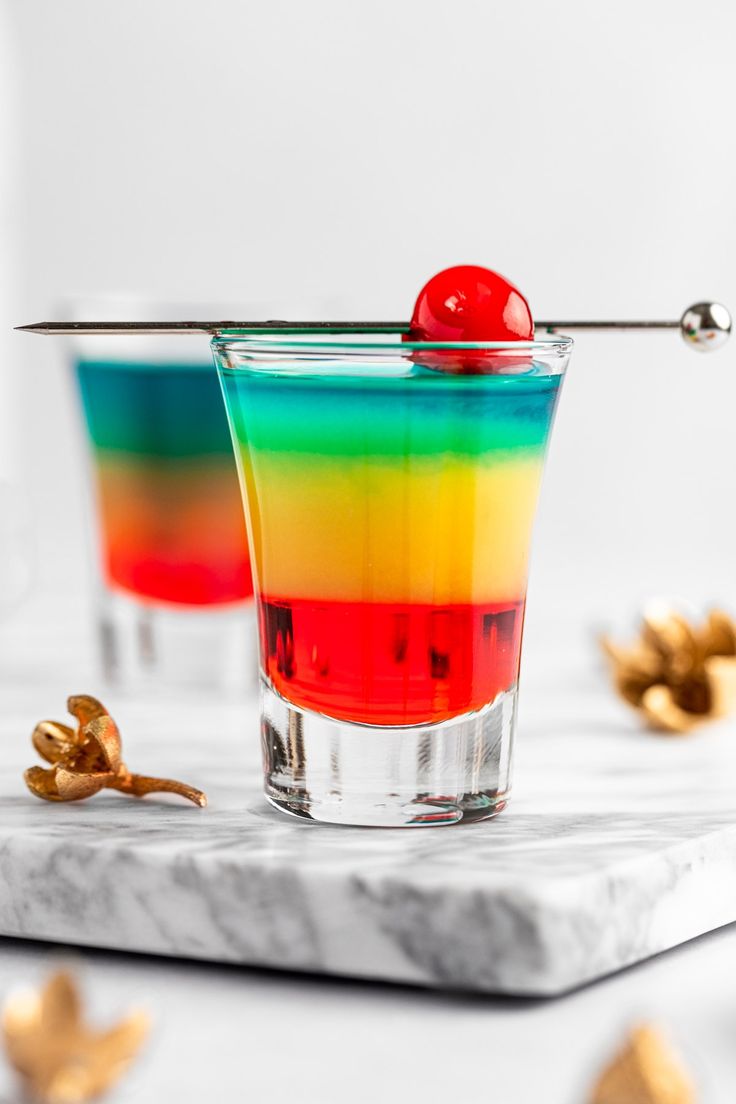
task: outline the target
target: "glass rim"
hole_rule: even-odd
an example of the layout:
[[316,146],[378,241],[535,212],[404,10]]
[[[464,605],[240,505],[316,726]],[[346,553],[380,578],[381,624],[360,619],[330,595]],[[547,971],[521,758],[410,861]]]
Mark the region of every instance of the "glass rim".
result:
[[396,331],[380,331],[345,333],[333,330],[334,340],[326,340],[326,331],[322,329],[301,328],[292,330],[280,328],[271,332],[240,330],[224,330],[213,336],[211,344],[218,349],[236,352],[293,353],[327,355],[356,355],[360,356],[402,354],[427,350],[451,353],[455,351],[517,354],[521,352],[541,354],[547,356],[563,356],[570,352],[574,343],[572,338],[564,335],[549,335],[524,341],[404,341]]

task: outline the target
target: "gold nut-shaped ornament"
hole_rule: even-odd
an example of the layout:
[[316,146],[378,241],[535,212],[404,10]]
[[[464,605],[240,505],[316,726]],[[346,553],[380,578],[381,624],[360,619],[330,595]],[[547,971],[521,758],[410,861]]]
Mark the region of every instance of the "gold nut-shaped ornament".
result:
[[652,605],[644,611],[639,637],[627,646],[621,646],[604,637],[601,643],[612,670],[614,686],[623,700],[636,709],[650,728],[672,734],[685,734],[707,722],[725,717],[736,710],[736,624],[724,611],[712,610],[702,624],[693,624],[673,608]]
[[133,797],[143,797],[148,794],[165,792],[179,795],[201,807],[207,804],[206,794],[184,783],[132,773],[122,760],[122,746],[120,733],[116,723],[102,704],[88,694],[69,697],[67,704],[68,711],[77,721],[76,729],[55,721],[40,721],[32,732],[32,741],[40,756],[51,764],[50,768],[35,766],[26,770],[24,777],[28,790],[43,800],[61,802],[82,800],[104,789],[113,789]]
[[149,1032],[149,1019],[144,1012],[134,1012],[115,1026],[105,1030],[96,1030],[85,1023],[78,989],[73,978],[64,971],[51,977],[41,991],[23,990],[9,996],[2,1012],[2,1033],[7,1058],[22,1082],[25,1098],[38,1104],[80,1104],[100,1097],[118,1081],[135,1057]]

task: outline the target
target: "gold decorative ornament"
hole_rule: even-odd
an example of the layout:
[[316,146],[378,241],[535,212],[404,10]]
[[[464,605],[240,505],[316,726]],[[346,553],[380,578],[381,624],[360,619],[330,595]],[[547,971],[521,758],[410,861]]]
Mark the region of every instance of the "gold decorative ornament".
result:
[[589,1099],[591,1104],[696,1104],[697,1096],[691,1078],[668,1042],[656,1028],[650,1025],[642,1025],[631,1031],[624,1045],[600,1076]]
[[3,1039],[8,1060],[22,1080],[26,1098],[41,1104],[82,1104],[103,1094],[121,1077],[138,1052],[149,1031],[149,1018],[142,1012],[134,1012],[114,1027],[103,1031],[94,1030],[83,1021],[80,994],[74,980],[68,973],[60,972],[52,976],[40,991],[19,991],[8,998],[3,1009],[2,1020]]
[[148,777],[131,773],[121,758],[122,750],[120,732],[114,720],[99,701],[87,694],[68,697],[67,706],[69,713],[78,720],[76,730],[58,721],[41,721],[33,731],[32,742],[42,758],[52,764],[51,768],[31,767],[23,773],[26,785],[35,796],[50,801],[69,801],[82,800],[104,789],[114,789],[131,796],[142,797],[152,793],[165,792],[177,794],[202,807],[206,806],[207,798],[203,792],[178,781]]
[[651,728],[674,734],[683,734],[706,722],[724,717],[736,709],[736,623],[726,614],[718,610],[711,611],[702,625],[693,625],[684,616],[670,608],[651,605],[644,613],[639,638],[627,647],[621,647],[605,637],[601,642],[612,668],[614,684],[621,697],[640,712]]

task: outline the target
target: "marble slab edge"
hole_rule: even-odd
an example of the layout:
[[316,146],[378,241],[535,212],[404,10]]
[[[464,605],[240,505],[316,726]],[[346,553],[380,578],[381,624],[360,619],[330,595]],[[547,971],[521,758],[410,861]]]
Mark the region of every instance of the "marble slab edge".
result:
[[663,848],[592,865],[585,873],[555,869],[553,853],[548,874],[522,877],[472,867],[454,872],[420,863],[390,866],[368,860],[361,866],[359,849],[350,865],[316,859],[312,843],[308,862],[282,851],[249,853],[247,846],[176,847],[176,841],[140,847],[103,830],[57,836],[0,832],[0,935],[103,948],[498,994],[545,996],[561,994],[736,920],[736,827],[713,827],[707,817],[692,823],[693,838],[678,839]]

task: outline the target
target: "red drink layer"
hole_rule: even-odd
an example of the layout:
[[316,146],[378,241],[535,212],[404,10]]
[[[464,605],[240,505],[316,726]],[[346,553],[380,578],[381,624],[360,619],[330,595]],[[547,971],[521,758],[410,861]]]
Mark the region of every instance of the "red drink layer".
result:
[[524,603],[432,605],[428,604],[262,599],[259,607],[262,655],[265,672],[275,689],[294,703],[339,718],[367,724],[394,725],[439,721],[485,706],[517,680]]

